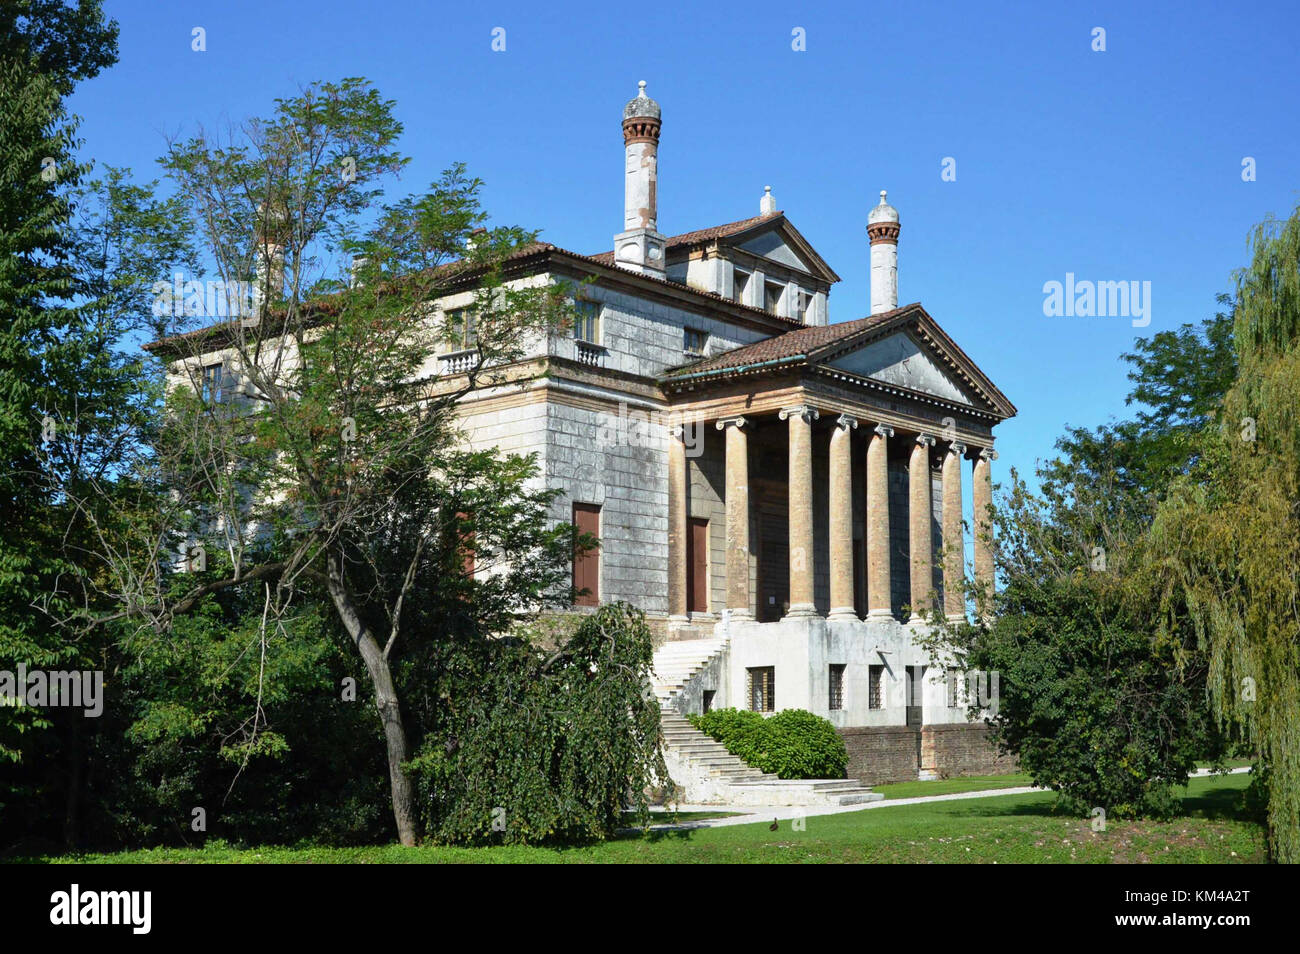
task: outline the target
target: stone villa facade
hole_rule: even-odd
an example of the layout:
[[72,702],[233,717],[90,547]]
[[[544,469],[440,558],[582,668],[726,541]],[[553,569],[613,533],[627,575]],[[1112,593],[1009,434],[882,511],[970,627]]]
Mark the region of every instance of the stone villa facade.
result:
[[[625,209],[613,250],[591,256],[540,243],[513,256],[508,275],[515,282],[581,281],[578,328],[537,338],[509,383],[473,392],[462,403],[466,443],[537,455],[545,485],[562,490],[552,516],[597,533],[602,546],[575,565],[579,613],[600,602],[624,600],[643,608],[664,642],[655,662],[663,705],[685,712],[723,706],[808,709],[841,727],[862,777],[915,777],[915,769],[945,771],[942,727],[966,726],[965,683],[955,667],[930,657],[915,644],[933,607],[954,618],[969,609],[957,581],[965,576],[963,497],[973,494],[974,579],[980,587],[994,584],[988,521],[996,425],[1017,411],[919,303],[897,306],[898,215],[883,193],[868,217],[872,301],[868,316],[830,324],[828,297],[839,278],[765,191],[758,216],[668,237],[657,222],[657,164],[662,117],[643,85],[623,112]],[[440,354],[433,374],[455,376],[466,352]],[[444,311],[471,303],[468,289],[438,301]]]

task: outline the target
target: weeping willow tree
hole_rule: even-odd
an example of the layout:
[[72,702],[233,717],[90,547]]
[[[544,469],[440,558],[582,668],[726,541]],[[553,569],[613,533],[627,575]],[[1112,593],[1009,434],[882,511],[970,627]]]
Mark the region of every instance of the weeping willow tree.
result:
[[1257,748],[1259,779],[1266,796],[1270,850],[1276,861],[1300,862],[1300,207],[1287,221],[1267,220],[1252,234],[1252,264],[1238,273],[1234,332],[1239,362],[1236,380],[1225,397],[1220,425],[1199,468],[1169,494],[1151,529],[1155,552],[1164,553],[1160,566],[1162,624],[1170,634],[1194,635],[1210,656],[1209,688],[1212,705],[1221,720]]

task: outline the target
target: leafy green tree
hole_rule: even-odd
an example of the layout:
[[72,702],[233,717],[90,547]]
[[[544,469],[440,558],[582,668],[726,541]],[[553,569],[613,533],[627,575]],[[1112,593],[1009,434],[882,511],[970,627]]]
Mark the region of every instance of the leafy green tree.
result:
[[1193,634],[1210,658],[1209,688],[1216,713],[1258,746],[1260,778],[1267,795],[1267,823],[1273,856],[1286,864],[1300,861],[1300,606],[1300,408],[1300,212],[1298,208],[1286,221],[1268,220],[1254,232],[1252,262],[1238,273],[1234,333],[1238,362],[1237,373],[1224,402],[1223,426],[1206,429],[1207,451],[1192,473],[1176,485],[1161,508],[1152,531],[1153,549],[1161,556],[1158,594],[1164,634],[1183,640]]
[[[213,276],[225,289],[255,286],[251,304],[222,322],[190,291],[155,311],[172,331],[151,347],[169,363],[168,410],[155,442],[140,442],[133,472],[140,495],[103,520],[135,543],[98,554],[108,567],[100,593],[117,601],[115,612],[86,616],[93,625],[129,618],[166,633],[179,618],[232,591],[260,593],[257,645],[266,653],[298,609],[320,600],[363,677],[380,720],[396,831],[403,844],[415,842],[420,823],[408,762],[435,719],[428,691],[448,642],[486,640],[508,630],[517,618],[570,598],[571,530],[547,518],[553,493],[538,489],[534,460],[465,449],[457,425],[457,405],[471,390],[504,381],[529,344],[570,318],[570,289],[510,282],[510,264],[535,236],[512,226],[481,230],[480,183],[454,166],[425,194],[383,204],[381,184],[406,163],[393,146],[401,130],[388,103],[361,79],[313,86],[277,104],[275,114],[218,143],[203,134],[175,144],[164,161]],[[259,708],[226,747],[250,761],[268,755],[268,722]],[[469,346],[459,375],[441,375],[435,353],[449,339]],[[441,314],[429,302],[460,288],[473,298],[464,312]],[[443,680],[459,694],[480,691],[471,679]]]

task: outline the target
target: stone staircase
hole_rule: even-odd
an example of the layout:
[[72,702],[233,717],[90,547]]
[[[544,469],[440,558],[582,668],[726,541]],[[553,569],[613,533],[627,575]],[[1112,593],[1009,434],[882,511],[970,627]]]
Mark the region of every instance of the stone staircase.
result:
[[667,641],[654,653],[654,691],[662,707],[676,709],[679,695],[691,679],[701,671],[727,648],[727,641],[722,638],[706,638],[702,639]]
[[875,801],[883,798],[851,779],[784,780],[754,768],[727,751],[724,746],[693,727],[677,706],[688,683],[727,648],[725,639],[703,639],[668,642],[654,656],[654,690],[661,706],[661,722],[665,745],[665,758],[672,778],[679,788],[678,799],[680,803],[749,806],[843,806]]

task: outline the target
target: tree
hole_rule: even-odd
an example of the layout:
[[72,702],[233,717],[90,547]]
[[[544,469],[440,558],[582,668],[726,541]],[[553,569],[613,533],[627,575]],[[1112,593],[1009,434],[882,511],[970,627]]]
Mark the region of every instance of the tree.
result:
[[1268,220],[1254,231],[1252,263],[1238,272],[1234,332],[1239,367],[1224,402],[1223,426],[1206,429],[1207,452],[1189,476],[1177,483],[1158,513],[1151,534],[1158,562],[1162,632],[1179,639],[1194,636],[1210,657],[1209,689],[1215,710],[1228,727],[1242,732],[1260,747],[1260,780],[1266,791],[1270,848],[1277,861],[1300,862],[1300,590],[1300,294],[1300,212],[1298,208],[1286,221]]
[[1229,312],[1212,318],[1139,340],[1127,359],[1135,417],[1094,428],[1073,427],[1057,443],[1058,456],[1040,466],[1036,495],[1015,472],[994,513],[1000,583],[992,619],[961,627],[942,626],[932,645],[937,655],[956,655],[969,669],[998,673],[1000,699],[989,721],[995,743],[1014,755],[1037,782],[1058,790],[1063,806],[1081,813],[1098,806],[1113,814],[1162,814],[1172,808],[1172,786],[1183,783],[1197,760],[1220,757],[1226,744],[1204,701],[1209,659],[1188,633],[1161,628],[1159,586],[1155,569],[1163,553],[1147,536],[1158,509],[1179,478],[1197,469],[1212,441],[1206,429],[1217,419],[1236,366]]
[[[425,194],[382,205],[380,184],[406,163],[393,147],[400,130],[391,106],[361,79],[310,86],[294,98],[279,100],[272,118],[247,124],[231,141],[214,142],[205,134],[174,144],[164,161],[222,292],[208,297],[197,283],[178,296],[160,285],[154,313],[172,331],[154,345],[173,371],[166,416],[156,442],[139,444],[133,472],[140,495],[120,510],[113,545],[97,555],[109,569],[101,588],[118,603],[112,614],[87,614],[88,625],[140,618],[160,633],[219,593],[252,586],[263,592],[260,627],[263,650],[303,599],[323,598],[364,672],[382,725],[396,829],[402,844],[414,844],[419,824],[407,763],[413,753],[401,677],[424,643],[453,627],[483,638],[506,629],[513,616],[568,597],[569,529],[544,521],[551,494],[534,488],[532,461],[461,449],[456,433],[456,404],[471,390],[500,380],[531,340],[569,319],[569,291],[558,285],[516,287],[507,280],[511,261],[535,237],[513,226],[476,232],[486,219],[477,199],[481,184],[455,166]],[[474,345],[462,375],[438,375],[436,344],[453,338]],[[429,303],[456,288],[473,294],[468,310],[444,316]],[[204,301],[230,295],[245,299],[219,322]],[[241,743],[252,755],[265,722],[256,711]],[[469,549],[483,578],[466,572]]]
[[[98,2],[83,2],[75,8],[46,0],[23,0],[0,8],[0,311],[6,316],[0,331],[0,499],[7,517],[0,535],[0,662],[9,670],[19,660],[34,669],[60,666],[81,657],[77,646],[54,628],[40,606],[60,601],[60,582],[69,567],[62,554],[58,520],[42,469],[42,448],[53,440],[50,414],[60,397],[76,390],[77,380],[68,377],[67,347],[81,321],[72,301],[78,293],[70,237],[74,193],[86,168],[75,159],[75,128],[62,103],[77,81],[91,76],[116,60],[116,25],[104,21]],[[39,767],[51,726],[49,713],[27,708],[7,713],[0,730],[0,760]],[[4,800],[42,788],[40,782],[27,774],[0,793]]]

